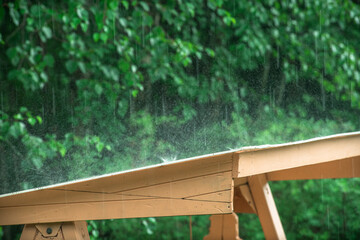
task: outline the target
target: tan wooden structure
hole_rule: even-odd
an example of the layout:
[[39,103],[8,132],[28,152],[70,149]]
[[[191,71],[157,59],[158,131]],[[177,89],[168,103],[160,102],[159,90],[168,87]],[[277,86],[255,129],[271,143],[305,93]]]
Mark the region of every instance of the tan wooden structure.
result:
[[212,214],[209,234],[203,239],[239,239],[237,217],[235,213],[253,213],[258,214],[266,239],[286,239],[285,235],[268,182],[287,180],[360,177],[360,132],[355,132],[285,144],[246,148],[172,162],[65,183],[0,196],[0,225],[8,225],[25,224],[22,239],[78,239],[89,239],[84,220],[170,216]]

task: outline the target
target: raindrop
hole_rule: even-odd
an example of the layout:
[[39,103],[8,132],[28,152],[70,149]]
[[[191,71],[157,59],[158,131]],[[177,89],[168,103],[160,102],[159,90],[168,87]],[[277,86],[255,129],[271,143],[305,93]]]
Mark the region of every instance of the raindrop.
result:
[[3,98],[3,92],[1,92],[1,109],[4,113],[5,109],[4,111]]
[[319,25],[320,35],[322,30],[321,21],[322,12],[320,9],[319,18]]
[[280,54],[279,43],[277,46],[277,68],[279,68],[280,62]]
[[315,65],[317,65],[318,59],[318,48],[317,37],[317,33],[315,36]]
[[56,102],[55,97],[55,91],[53,86],[52,89],[52,106],[53,104],[52,108],[54,117],[56,114],[56,109],[55,100]]
[[17,91],[17,87],[15,87],[15,100],[16,106],[18,106],[18,102]]
[[323,50],[323,76],[326,75],[326,52],[325,45],[324,43]]
[[133,111],[133,104],[131,95],[131,91],[130,90],[129,99],[129,112],[130,118],[131,118]]
[[41,28],[41,20],[40,11],[40,7],[39,0],[37,4],[38,6],[38,15],[39,29]]
[[74,110],[75,109],[71,108],[71,123],[73,129],[74,127]]
[[199,62],[197,57],[196,60],[196,73],[197,83],[199,79]]
[[321,176],[321,200],[323,204],[323,176]]
[[324,88],[324,77],[322,74],[321,81],[321,88],[322,104],[322,108],[324,112],[326,108],[326,98],[325,98],[326,96]]
[[[54,19],[54,14],[52,14],[52,32],[55,34]],[[54,7],[54,1],[52,1],[52,12],[54,12],[54,9],[53,11]]]
[[114,123],[116,122],[116,105],[117,103],[115,99],[114,105],[114,109],[113,113]]
[[142,45],[144,48],[144,41],[145,43],[144,34],[144,20],[142,15]]
[[329,205],[327,205],[327,226],[329,230],[330,218],[330,212]]
[[166,102],[164,92],[162,94],[162,113],[164,117],[166,114]]
[[228,122],[228,105],[225,105],[225,120],[227,124]]
[[113,20],[113,29],[114,41],[114,45],[115,43],[116,29],[115,28],[115,15],[114,13]]
[[44,111],[45,113],[43,101],[42,103],[42,118],[44,121],[45,115],[45,114]]

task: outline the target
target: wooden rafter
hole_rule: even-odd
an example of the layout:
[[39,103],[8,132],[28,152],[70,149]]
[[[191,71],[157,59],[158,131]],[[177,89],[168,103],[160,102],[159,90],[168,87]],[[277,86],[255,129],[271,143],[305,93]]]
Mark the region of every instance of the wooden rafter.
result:
[[234,163],[237,170],[234,174],[234,177],[243,177],[276,171],[311,165],[315,164],[324,163],[337,160],[359,156],[360,154],[360,137],[358,133],[325,138],[307,141],[296,143],[277,145],[265,148],[244,150],[238,151]]
[[324,179],[329,178],[333,179],[338,178],[351,178],[360,177],[360,156],[356,156],[358,157],[353,157],[334,161],[317,164],[306,166],[283,170],[271,172],[267,173],[267,177],[269,181],[294,180],[320,179]]
[[262,175],[257,175],[249,177],[249,184],[255,204],[257,211],[258,216],[266,239],[286,239],[286,238],[274,200],[271,192],[270,185],[269,187],[265,174],[260,174]]
[[233,193],[232,166],[232,153],[228,153],[196,159],[132,171],[81,181],[15,194],[0,198],[0,225],[73,221],[120,218],[186,215],[215,214],[230,213],[234,210],[232,205]]

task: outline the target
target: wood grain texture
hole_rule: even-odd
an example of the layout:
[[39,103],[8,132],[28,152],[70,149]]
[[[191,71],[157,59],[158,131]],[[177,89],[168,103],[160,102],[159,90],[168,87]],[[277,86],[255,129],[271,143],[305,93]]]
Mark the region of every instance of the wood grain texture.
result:
[[204,237],[203,240],[241,240],[239,236],[239,232],[238,219],[237,215],[234,213],[230,214],[212,215],[210,218],[211,224],[209,230],[209,234]]
[[249,177],[248,181],[257,212],[264,234],[266,239],[286,239],[286,238],[275,203],[272,194],[271,190],[266,178],[265,174],[260,174],[262,175],[257,175]]
[[294,180],[320,179],[350,178],[360,177],[360,156],[356,157],[339,160],[323,163],[283,170],[267,173],[267,177],[269,181]]
[[[247,184],[244,185],[235,187],[234,192],[234,200],[233,204],[234,206],[234,212],[237,213],[245,213],[256,214],[256,210],[252,196],[249,188]],[[246,188],[248,189],[243,189]]]
[[66,221],[76,221],[98,219],[127,218],[165,216],[211,214],[231,213],[233,209],[232,203],[233,195],[232,164],[232,153],[194,159],[186,161],[126,172],[98,178],[79,181],[27,192],[0,197],[0,225],[59,222]]
[[282,170],[305,166],[309,165],[323,163],[348,158],[360,156],[360,135],[356,134],[357,135],[348,135],[340,137],[329,138],[306,142],[259,149],[254,149],[251,151],[240,151],[235,159],[238,159],[238,164],[233,166],[238,166],[237,175],[236,177],[244,177],[259,174]]

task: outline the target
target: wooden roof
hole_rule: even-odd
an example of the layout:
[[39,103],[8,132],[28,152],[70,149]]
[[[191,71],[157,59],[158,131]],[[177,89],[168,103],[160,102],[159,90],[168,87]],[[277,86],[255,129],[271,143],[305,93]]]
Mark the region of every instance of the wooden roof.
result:
[[[0,225],[39,223],[102,219],[211,214],[217,214],[237,212],[257,213],[261,219],[274,223],[268,226],[262,225],[264,230],[279,236],[283,233],[276,226],[280,221],[272,208],[276,208],[266,181],[331,178],[348,178],[360,176],[360,132],[354,132],[284,144],[250,147],[171,162],[64,183],[8,194],[0,195]],[[267,187],[269,192],[263,192]]]

